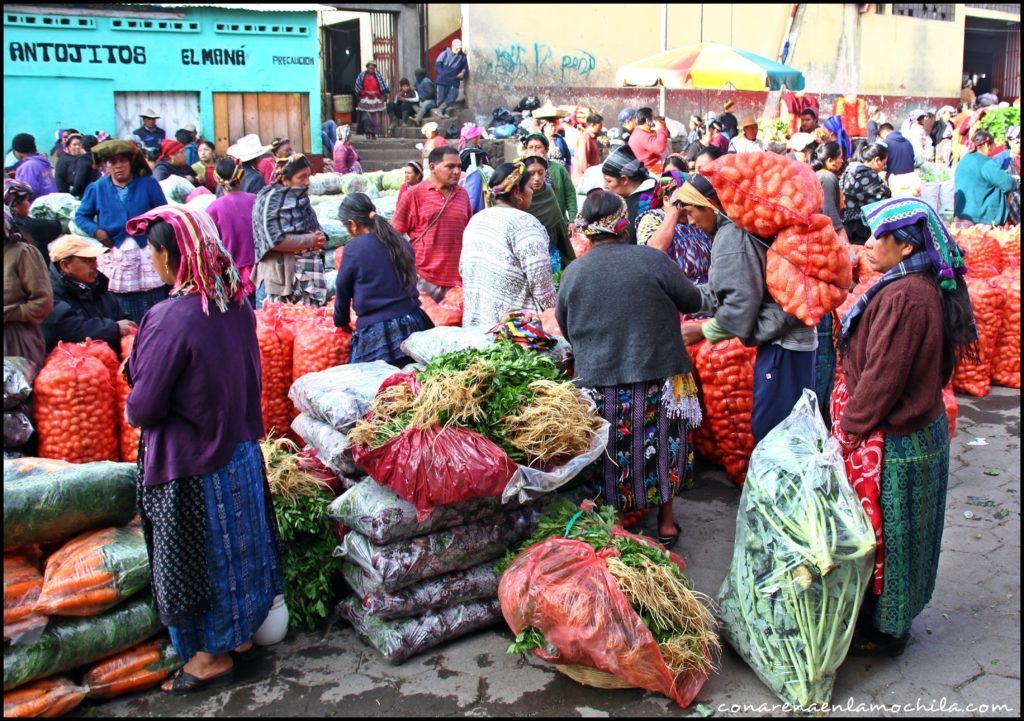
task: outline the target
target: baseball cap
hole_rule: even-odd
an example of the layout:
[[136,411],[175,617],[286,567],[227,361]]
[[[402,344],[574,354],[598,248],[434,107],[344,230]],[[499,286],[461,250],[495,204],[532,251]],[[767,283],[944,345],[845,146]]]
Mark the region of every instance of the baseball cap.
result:
[[75,235],[64,235],[59,237],[48,246],[50,260],[54,263],[74,256],[87,258],[101,256],[110,249],[93,239]]
[[635,120],[637,113],[636,109],[632,108],[625,108],[619,113],[618,118],[619,124],[624,123],[631,120]]

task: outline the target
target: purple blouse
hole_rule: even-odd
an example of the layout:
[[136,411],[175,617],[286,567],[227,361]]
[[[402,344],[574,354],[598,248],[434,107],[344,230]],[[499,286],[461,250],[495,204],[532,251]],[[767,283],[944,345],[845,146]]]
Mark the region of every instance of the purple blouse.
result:
[[144,485],[154,486],[182,478],[212,473],[227,465],[237,444],[260,439],[264,433],[261,409],[261,368],[254,313],[249,303],[231,304],[223,314],[211,302],[209,317],[203,313],[199,293],[171,297],[152,307],[142,320],[127,366],[133,387],[127,402],[127,414],[133,425],[141,427],[145,451],[143,474]]

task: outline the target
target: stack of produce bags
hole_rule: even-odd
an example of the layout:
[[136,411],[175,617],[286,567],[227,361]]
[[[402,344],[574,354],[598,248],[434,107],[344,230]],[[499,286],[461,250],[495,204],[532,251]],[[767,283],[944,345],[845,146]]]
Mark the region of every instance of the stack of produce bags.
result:
[[580,682],[604,688],[638,687],[664,694],[686,708],[698,694],[712,670],[718,645],[709,598],[692,590],[681,559],[645,538],[631,534],[615,524],[616,512],[610,507],[598,508],[588,501],[580,507],[558,500],[538,521],[538,529],[515,556],[506,557],[498,591],[502,613],[517,639],[508,652],[530,652]]
[[149,593],[149,565],[141,527],[129,525],[136,512],[135,495],[137,468],[133,464],[106,462],[75,464],[51,460],[24,458],[4,462],[5,640],[12,642],[5,650],[5,715],[56,715],[70,709],[87,695],[105,697],[154,687],[181,664],[165,636],[143,647],[137,646],[162,630]]
[[732,565],[718,595],[723,634],[766,685],[785,702],[805,709],[830,702],[835,674],[846,655],[874,563],[875,533],[847,477],[838,446],[825,427],[814,392],[806,391],[790,415],[755,447],[740,501]]
[[32,421],[33,413],[30,399],[33,389],[33,384],[38,369],[27,359],[15,356],[4,356],[3,398],[4,408],[4,442],[5,458],[24,455],[23,448],[30,441],[35,429]]

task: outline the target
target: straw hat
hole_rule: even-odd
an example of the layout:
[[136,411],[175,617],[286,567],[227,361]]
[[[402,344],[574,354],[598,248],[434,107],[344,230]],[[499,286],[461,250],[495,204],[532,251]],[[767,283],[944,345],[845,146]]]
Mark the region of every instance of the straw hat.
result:
[[549,119],[552,118],[562,118],[567,116],[568,112],[553,105],[550,100],[543,105],[535,110],[532,111],[531,116],[535,118]]
[[238,159],[240,162],[246,162],[259,157],[265,154],[270,150],[270,146],[262,144],[257,134],[249,134],[241,138],[233,145],[228,148],[227,154]]
[[741,129],[751,125],[756,126],[758,125],[758,120],[751,114],[743,116],[739,123],[739,126]]
[[138,116],[142,118],[147,118],[158,119],[162,116],[157,115],[155,111],[150,108],[145,108]]

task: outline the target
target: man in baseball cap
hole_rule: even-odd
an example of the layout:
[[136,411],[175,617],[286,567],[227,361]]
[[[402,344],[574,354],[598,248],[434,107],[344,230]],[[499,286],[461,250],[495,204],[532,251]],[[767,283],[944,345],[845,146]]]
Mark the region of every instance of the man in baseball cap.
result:
[[148,108],[139,113],[143,124],[132,133],[136,136],[139,137],[144,147],[152,149],[158,148],[162,142],[166,138],[166,134],[164,130],[156,125],[156,120],[160,117],[152,109]]
[[80,342],[87,338],[101,339],[109,343],[116,353],[120,354],[120,338],[132,332],[135,327],[108,289],[108,278],[98,271],[97,258],[109,250],[95,239],[72,235],[63,235],[50,244],[49,253],[51,261],[50,274],[54,300],[53,310],[41,327],[48,352],[59,342]]

